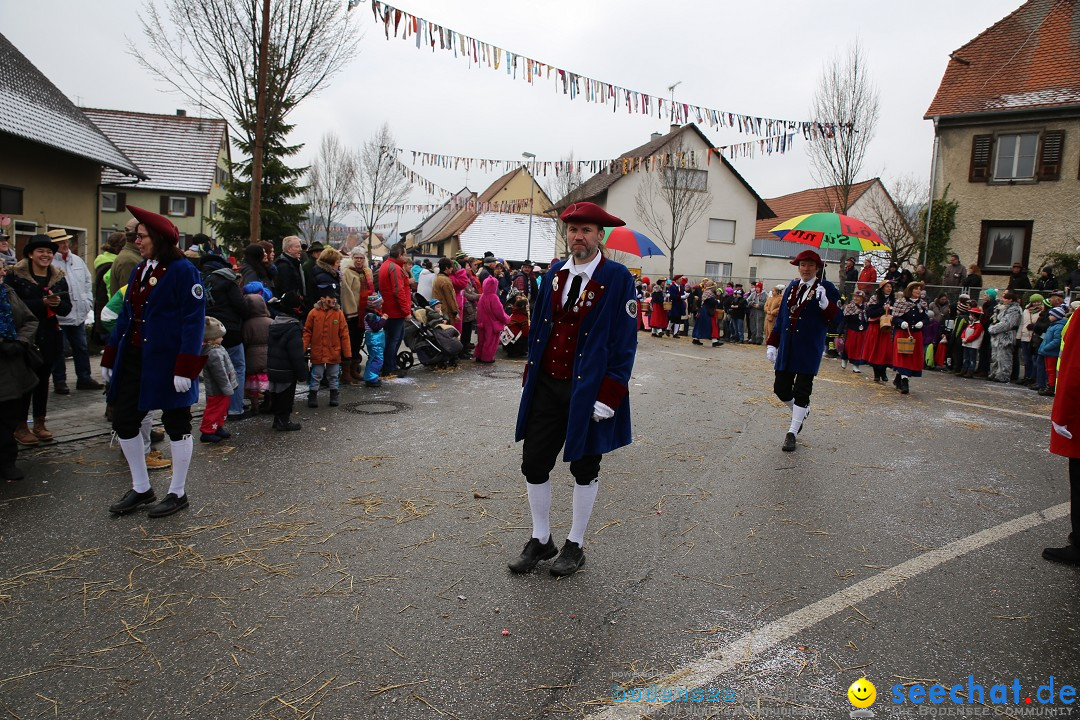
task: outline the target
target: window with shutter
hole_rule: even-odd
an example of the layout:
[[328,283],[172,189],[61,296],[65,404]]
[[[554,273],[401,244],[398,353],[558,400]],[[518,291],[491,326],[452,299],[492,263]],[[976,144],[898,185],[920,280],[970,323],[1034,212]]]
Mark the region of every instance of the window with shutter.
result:
[[1041,181],[1055,181],[1060,179],[1060,174],[1064,143],[1064,131],[1049,131],[1044,133],[1041,147],[1037,177]]
[[986,182],[989,178],[989,173],[993,135],[977,135],[973,137],[971,160],[969,172],[969,182]]
[[163,194],[160,198],[160,208],[159,213],[163,215],[169,214],[169,196]]
[[190,196],[186,198],[187,203],[185,215],[190,217],[195,215],[195,207],[196,205],[195,198]]

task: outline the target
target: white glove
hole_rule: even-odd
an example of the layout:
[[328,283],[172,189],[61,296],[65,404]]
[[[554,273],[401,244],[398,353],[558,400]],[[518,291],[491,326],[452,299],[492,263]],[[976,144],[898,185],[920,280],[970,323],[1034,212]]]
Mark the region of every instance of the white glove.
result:
[[173,383],[174,381],[174,388],[177,393],[186,393],[192,388],[192,381],[190,378],[178,376],[174,376]]
[[920,321],[915,324],[915,329],[922,329],[924,326],[924,322]]
[[778,353],[778,348],[770,345],[766,350],[767,359],[769,363],[775,365]]
[[905,330],[908,330],[910,326],[908,322],[904,320],[901,324],[901,328]]
[[1059,425],[1052,422],[1053,431],[1066,439],[1071,440],[1073,437],[1071,432],[1067,428],[1067,426]]
[[594,408],[592,416],[592,420],[595,422],[612,418],[614,415],[614,410],[602,402],[596,401],[594,404]]
[[819,284],[816,291],[816,295],[820,309],[824,310],[828,307],[829,301],[824,287]]
[[113,373],[112,369],[103,366],[100,369],[102,379],[105,384],[109,384],[111,380]]

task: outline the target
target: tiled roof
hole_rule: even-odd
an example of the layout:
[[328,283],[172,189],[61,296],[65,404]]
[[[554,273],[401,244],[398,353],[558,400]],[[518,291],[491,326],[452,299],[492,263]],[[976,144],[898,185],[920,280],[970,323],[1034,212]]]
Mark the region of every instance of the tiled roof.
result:
[[[755,226],[754,238],[776,238],[768,230],[785,220],[804,214],[819,212],[835,212],[837,207],[837,185],[821,188],[813,188],[766,200],[767,204],[776,214],[775,218],[759,220]],[[849,208],[873,185],[880,182],[879,177],[851,185],[848,203]]]
[[952,53],[936,95],[924,117],[944,116],[1074,105],[1080,105],[1080,2],[1076,0],[1030,0],[1015,11]]
[[[556,209],[561,211],[573,202],[592,201],[605,192],[620,179],[625,176],[620,173],[611,173],[600,171],[587,180],[576,190],[558,201]],[[692,130],[697,133],[703,142],[710,147],[715,147],[694,122],[683,126],[674,128],[670,132],[622,154],[618,159],[648,157],[662,152],[664,147],[675,140],[684,132]],[[717,153],[715,157],[733,174],[758,202],[757,218],[775,217],[767,204],[722,154]]]
[[[163,115],[114,110],[88,108],[83,111],[105,134],[143,169],[149,178],[128,187],[181,192],[207,193],[211,188],[221,146],[226,133],[225,120],[172,115]],[[104,170],[101,184],[123,182],[123,177],[111,170]]]
[[[480,215],[476,209],[463,208],[446,223],[429,237],[422,239],[421,244],[433,243],[445,240],[455,235],[459,235]],[[485,190],[477,198],[479,202],[487,202],[492,200],[511,180],[514,176],[521,172],[529,173],[523,166],[512,170],[497,179]],[[528,218],[528,212],[523,215]]]
[[460,235],[461,250],[473,257],[481,257],[487,250],[506,261],[525,261],[527,248],[531,258],[545,263],[555,255],[555,219],[538,215],[532,217],[531,245],[529,237],[529,215],[520,213],[485,212],[478,215]]
[[0,133],[6,133],[114,168],[127,176],[144,176],[139,167],[107,137],[35,66],[2,34],[0,34]]

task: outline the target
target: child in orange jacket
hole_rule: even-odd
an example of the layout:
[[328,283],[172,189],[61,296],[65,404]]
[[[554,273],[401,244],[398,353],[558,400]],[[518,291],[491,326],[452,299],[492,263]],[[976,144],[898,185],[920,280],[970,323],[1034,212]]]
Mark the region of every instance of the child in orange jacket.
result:
[[339,386],[341,363],[343,359],[351,358],[352,352],[346,318],[331,291],[319,298],[307,317],[303,333],[304,351],[310,351],[311,370],[309,382],[308,407],[318,408],[317,394],[324,375],[328,380],[330,392],[329,406],[334,407],[339,406]]

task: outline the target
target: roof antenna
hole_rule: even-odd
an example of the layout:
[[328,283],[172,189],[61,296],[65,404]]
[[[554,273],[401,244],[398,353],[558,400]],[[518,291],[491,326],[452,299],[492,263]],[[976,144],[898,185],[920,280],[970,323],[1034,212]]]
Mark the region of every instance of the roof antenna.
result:
[[670,94],[670,111],[671,115],[670,124],[675,124],[675,115],[674,94],[674,90],[677,86],[681,84],[681,80],[676,82],[667,88]]

